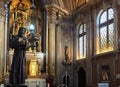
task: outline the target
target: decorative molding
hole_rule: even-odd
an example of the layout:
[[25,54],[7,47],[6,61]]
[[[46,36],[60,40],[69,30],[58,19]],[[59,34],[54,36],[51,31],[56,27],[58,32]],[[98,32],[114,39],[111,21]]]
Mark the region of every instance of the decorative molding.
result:
[[45,6],[47,10],[50,9],[51,9],[56,12],[59,11],[61,15],[62,14],[67,14],[68,15],[69,14],[68,11],[65,10],[58,6],[54,4],[49,4],[51,5],[47,5]]
[[76,71],[77,70],[78,71],[81,66],[86,72],[87,68],[87,65],[81,61],[78,61],[74,67]]
[[120,0],[117,0],[118,4],[119,6],[120,4]]
[[116,74],[116,79],[120,79],[120,74]]
[[27,79],[26,78],[25,83],[28,87],[46,87],[46,83],[45,79]]
[[[114,66],[115,65],[114,62],[111,61],[107,61],[105,62],[104,60],[103,62],[97,64],[97,77],[98,77],[98,81],[100,81],[100,82],[109,82],[110,81],[112,82],[114,81],[115,77],[112,76],[115,76],[115,70],[114,70]],[[104,69],[109,72],[107,72],[108,73],[108,77],[110,77],[107,80],[105,79],[105,80],[102,80],[102,75],[105,75],[105,74],[102,74],[102,70]],[[104,67],[106,67],[104,68]]]
[[[0,16],[5,17],[5,13],[4,4],[3,2],[0,2]],[[0,17],[0,19],[1,19],[1,18]],[[5,20],[5,19],[4,18],[4,20]]]
[[0,22],[5,22],[5,17],[4,17],[0,15]]

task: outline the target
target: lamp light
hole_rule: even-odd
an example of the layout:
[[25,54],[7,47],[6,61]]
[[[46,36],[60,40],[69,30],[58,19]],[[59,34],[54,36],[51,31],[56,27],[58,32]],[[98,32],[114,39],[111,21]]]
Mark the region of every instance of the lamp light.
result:
[[32,0],[32,6],[29,8],[33,10],[37,8],[36,7],[34,3],[34,0]]
[[30,28],[29,28],[31,33],[35,33],[35,26],[32,24],[30,24]]

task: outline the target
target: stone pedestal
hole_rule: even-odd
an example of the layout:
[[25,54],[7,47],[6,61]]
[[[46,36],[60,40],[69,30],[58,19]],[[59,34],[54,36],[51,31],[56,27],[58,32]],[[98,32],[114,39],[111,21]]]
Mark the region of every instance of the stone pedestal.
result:
[[5,85],[5,87],[27,87],[27,85]]

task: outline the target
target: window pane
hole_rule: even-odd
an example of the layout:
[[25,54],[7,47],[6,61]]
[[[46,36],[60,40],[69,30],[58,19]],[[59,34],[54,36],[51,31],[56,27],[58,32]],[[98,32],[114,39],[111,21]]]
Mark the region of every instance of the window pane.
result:
[[100,24],[106,22],[107,20],[107,12],[106,11],[102,13],[104,14],[101,15],[100,21]]
[[86,24],[84,24],[84,32],[86,32]]
[[114,28],[112,27],[114,27],[113,23],[109,25],[109,50],[113,50],[114,42],[113,44],[114,40]]
[[80,37],[79,40],[79,46],[80,58],[82,58],[83,54],[83,37]]
[[106,49],[107,43],[107,30],[106,26],[101,28],[100,29],[100,48],[102,52],[103,50],[103,53]]
[[108,19],[113,19],[114,15],[113,13],[113,9],[111,7],[108,11]]
[[86,35],[84,35],[84,59],[86,56]]
[[81,25],[79,30],[79,34],[82,34],[83,32],[83,25]]
[[79,30],[80,28],[79,33],[79,44],[78,42],[79,46],[79,55],[80,59],[87,57],[86,56],[86,24],[82,23],[84,24],[81,24]]
[[[79,40],[79,46],[80,58],[85,58],[86,56],[86,36],[85,34],[83,39],[83,37],[80,37]],[[84,42],[83,41],[84,38]]]

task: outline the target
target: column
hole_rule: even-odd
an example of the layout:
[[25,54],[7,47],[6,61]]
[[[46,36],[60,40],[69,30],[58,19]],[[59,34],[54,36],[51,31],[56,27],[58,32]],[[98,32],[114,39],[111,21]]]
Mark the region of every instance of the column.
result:
[[120,73],[120,69],[116,69],[118,68],[119,65],[120,67],[120,0],[114,0],[113,3],[114,3],[113,7],[114,11],[114,18],[115,22],[114,20],[115,25],[114,29],[115,27],[115,33],[116,31],[115,36],[116,37],[115,44],[116,42],[115,47],[117,48],[118,52],[117,54],[116,52],[116,61],[118,62],[115,62],[115,68],[117,68],[113,70],[115,70],[116,78],[113,79],[116,79],[114,81],[114,83],[115,81],[118,86],[120,82],[119,78],[120,79],[119,75]]
[[[86,23],[90,22],[90,24],[87,24],[87,28],[88,30],[86,31],[90,33],[87,33],[88,37],[86,38],[88,39],[87,44],[88,42],[87,51],[87,55],[86,56],[87,60],[86,61],[87,65],[86,70],[87,68],[86,73],[86,85],[89,86],[92,84],[92,64],[91,64],[92,50],[93,50],[92,45],[92,43],[93,45],[92,40],[90,40],[92,37],[93,32],[92,29],[93,27],[92,26],[94,22],[91,17],[91,13],[92,15],[91,11],[92,12],[89,8],[89,11],[90,15],[87,15],[88,17],[87,21],[89,21]],[[88,72],[90,73],[87,73]]]
[[49,25],[48,34],[48,74],[53,76],[54,74],[54,67],[55,63],[54,65],[55,61],[55,24],[53,23],[49,23],[48,27]]
[[60,80],[61,82],[60,74],[61,76],[61,70],[62,56],[62,40],[61,42],[62,38],[61,40],[62,36],[61,26],[62,28],[62,26],[58,24],[58,26],[56,28],[56,51],[55,64],[55,69],[56,81],[56,85],[57,85],[61,84]]
[[6,32],[5,25],[5,15],[4,2],[0,1],[0,82],[3,82],[4,76],[4,70],[5,66],[4,68],[4,63],[6,56],[6,43],[7,45],[6,41],[6,38],[7,34],[5,37]]

